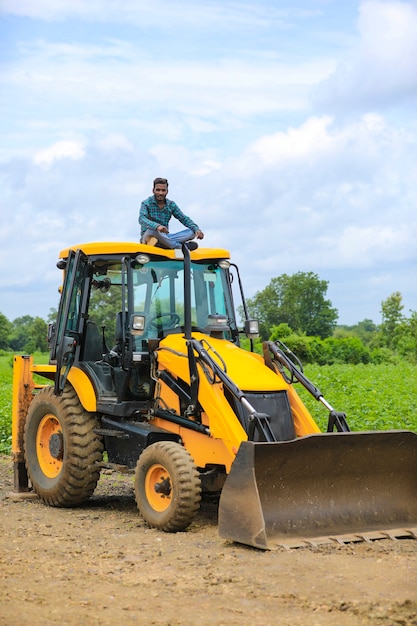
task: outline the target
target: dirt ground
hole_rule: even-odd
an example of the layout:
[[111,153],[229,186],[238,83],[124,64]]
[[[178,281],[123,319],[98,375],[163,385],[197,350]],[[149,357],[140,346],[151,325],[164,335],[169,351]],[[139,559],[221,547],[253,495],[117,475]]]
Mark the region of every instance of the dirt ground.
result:
[[105,470],[93,497],[85,506],[75,509],[57,509],[45,507],[34,495],[20,497],[12,492],[12,464],[8,457],[0,457],[0,625],[12,626],[61,624],[67,626],[157,625],[162,626],[226,625],[333,626],[417,626],[417,541],[411,539],[340,546],[336,545],[291,550],[263,551],[223,541],[217,534],[217,503],[214,499],[204,501],[197,519],[186,533],[168,534],[148,528],[137,512],[133,494],[133,477]]

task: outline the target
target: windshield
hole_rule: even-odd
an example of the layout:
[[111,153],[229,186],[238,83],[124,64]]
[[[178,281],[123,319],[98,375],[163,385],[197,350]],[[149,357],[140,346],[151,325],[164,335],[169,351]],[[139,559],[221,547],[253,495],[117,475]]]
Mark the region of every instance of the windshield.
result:
[[[182,260],[152,261],[144,265],[135,262],[131,268],[131,290],[127,288],[128,272],[124,271],[120,260],[110,262],[96,263],[89,304],[88,324],[96,326],[97,344],[101,344],[96,352],[100,352],[103,341],[99,336],[103,337],[109,348],[113,348],[120,334],[121,314],[125,312],[125,327],[127,332],[131,314],[145,315],[145,329],[139,335],[135,333],[134,346],[135,351],[147,351],[147,340],[164,337],[169,332],[184,331],[184,266]],[[229,281],[229,275],[227,269],[221,269],[217,263],[203,263],[191,262],[191,315],[192,331],[208,332],[209,315],[221,315],[227,318],[230,331],[226,330],[223,335],[225,339],[239,341]]]
[[[146,329],[143,338],[157,337],[159,332],[184,327],[184,266],[181,261],[173,260],[161,263],[151,262],[142,266],[137,264],[133,271],[133,301],[134,313],[143,313],[146,317]],[[208,316],[216,314],[226,316],[232,330],[236,330],[236,323],[234,318],[227,273],[216,264],[198,263],[193,262],[191,266],[191,317],[193,329],[204,332],[209,321]],[[225,338],[230,339],[232,334],[228,333]]]

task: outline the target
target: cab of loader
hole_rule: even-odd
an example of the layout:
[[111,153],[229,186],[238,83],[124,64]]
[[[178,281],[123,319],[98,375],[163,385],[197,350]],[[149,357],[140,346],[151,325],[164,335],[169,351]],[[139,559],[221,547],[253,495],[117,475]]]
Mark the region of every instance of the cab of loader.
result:
[[63,391],[69,370],[73,365],[85,372],[94,385],[98,407],[107,413],[129,414],[129,402],[134,408],[137,402],[145,403],[153,397],[155,381],[152,375],[152,354],[163,338],[170,334],[198,332],[239,344],[239,333],[232,294],[232,278],[228,253],[223,250],[200,250],[185,262],[182,254],[142,245],[137,246],[133,253],[93,252],[93,244],[77,249],[69,249],[57,265],[65,271],[56,325],[50,326],[50,364],[56,364],[55,392],[58,396]]

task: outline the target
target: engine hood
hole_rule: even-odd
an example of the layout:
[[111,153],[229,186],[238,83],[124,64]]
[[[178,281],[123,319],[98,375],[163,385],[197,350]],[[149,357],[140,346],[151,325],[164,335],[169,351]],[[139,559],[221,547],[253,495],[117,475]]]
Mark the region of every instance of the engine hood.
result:
[[[229,341],[213,338],[201,333],[193,333],[193,338],[200,342],[206,351],[227,374],[230,378],[242,391],[267,392],[288,389],[288,385],[282,377],[273,372],[270,368],[266,366],[263,357],[240,348]],[[157,351],[158,355],[158,362],[174,374],[189,382],[189,373],[187,349],[187,341],[183,334],[171,334],[162,340]]]

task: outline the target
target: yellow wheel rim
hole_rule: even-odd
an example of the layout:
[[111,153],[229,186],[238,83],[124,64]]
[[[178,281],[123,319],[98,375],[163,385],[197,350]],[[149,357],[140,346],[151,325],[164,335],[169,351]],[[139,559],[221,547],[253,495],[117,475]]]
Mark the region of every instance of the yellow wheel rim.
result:
[[45,476],[49,478],[55,478],[61,472],[63,461],[63,449],[62,428],[57,418],[51,414],[47,414],[41,420],[37,431],[36,442],[36,452],[40,468]]
[[150,467],[146,475],[145,482],[145,491],[146,497],[150,505],[155,511],[162,512],[168,508],[171,502],[171,481],[170,474],[164,466],[159,464],[155,464]]

